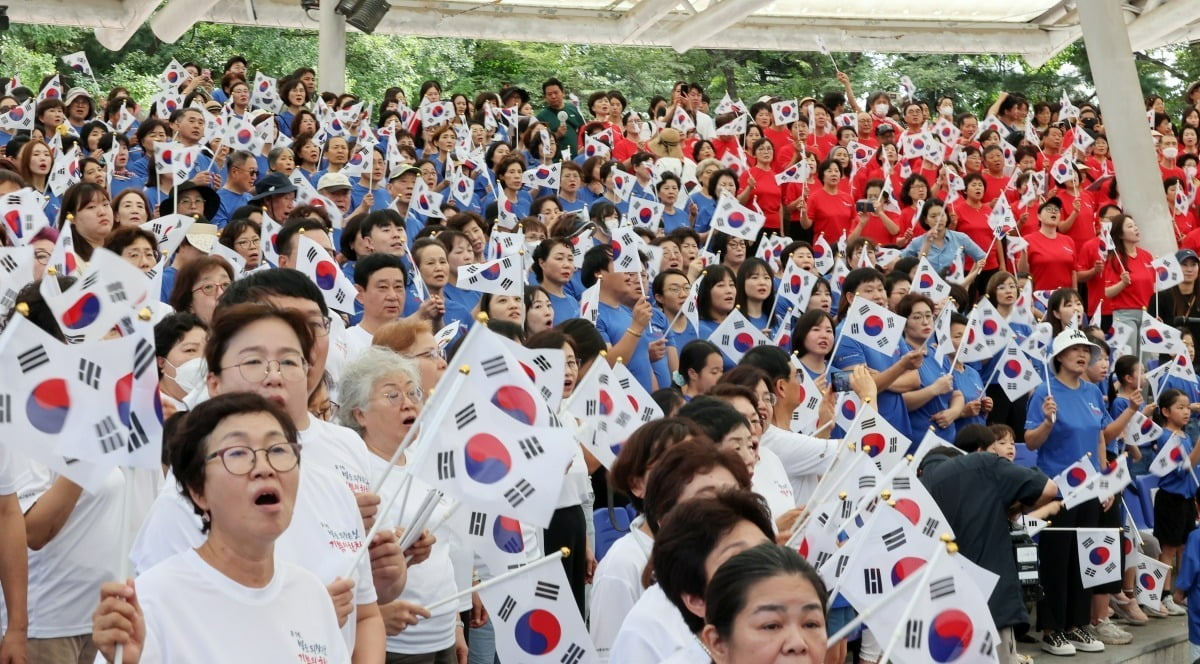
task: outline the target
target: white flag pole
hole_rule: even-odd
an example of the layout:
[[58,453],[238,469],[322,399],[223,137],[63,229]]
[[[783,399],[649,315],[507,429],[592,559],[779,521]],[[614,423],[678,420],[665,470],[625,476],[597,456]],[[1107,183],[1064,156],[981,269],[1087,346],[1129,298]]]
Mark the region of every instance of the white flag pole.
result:
[[528,571],[533,568],[541,566],[568,556],[572,553],[569,548],[564,547],[524,566],[520,567],[444,598],[430,604],[425,607],[430,612],[439,607],[512,578]]
[[[120,547],[118,551],[119,559],[119,568],[118,579],[123,581],[130,575],[130,558],[128,550],[130,546],[129,538],[130,511],[132,502],[133,485],[132,478],[122,469],[122,475],[124,483],[122,493],[122,503],[119,536]],[[115,648],[114,659],[115,664],[123,664],[124,644],[118,643]],[[133,473],[133,468],[129,467],[128,471]]]
[[[943,546],[937,547],[927,563],[921,577],[917,591],[913,593],[900,617],[898,624],[904,623],[912,613],[923,594],[919,589],[927,587],[932,576],[936,569],[936,565],[940,560],[942,556],[948,553],[956,553],[958,549],[957,544],[950,540]],[[889,661],[889,658],[898,642],[903,630],[897,629],[891,636],[879,660],[881,662]]]

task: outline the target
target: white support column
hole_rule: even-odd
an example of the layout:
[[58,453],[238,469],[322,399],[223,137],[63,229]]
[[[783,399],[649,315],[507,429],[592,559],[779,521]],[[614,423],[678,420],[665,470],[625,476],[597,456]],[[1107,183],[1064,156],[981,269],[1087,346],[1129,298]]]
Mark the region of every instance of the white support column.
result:
[[346,24],[343,17],[333,12],[337,4],[334,0],[326,0],[320,3],[318,79],[318,91],[345,92],[346,40]]
[[1125,211],[1135,218],[1141,229],[1142,245],[1155,256],[1177,251],[1171,213],[1167,206],[1156,154],[1150,134],[1123,12],[1118,2],[1077,2],[1077,9],[1117,176],[1121,201]]

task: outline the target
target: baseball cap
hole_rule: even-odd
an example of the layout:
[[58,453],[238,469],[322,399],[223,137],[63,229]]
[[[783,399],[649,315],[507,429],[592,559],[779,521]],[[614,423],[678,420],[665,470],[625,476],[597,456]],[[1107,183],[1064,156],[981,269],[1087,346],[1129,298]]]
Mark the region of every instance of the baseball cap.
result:
[[327,173],[320,178],[317,185],[318,191],[326,191],[347,190],[352,188],[349,178],[344,173]]

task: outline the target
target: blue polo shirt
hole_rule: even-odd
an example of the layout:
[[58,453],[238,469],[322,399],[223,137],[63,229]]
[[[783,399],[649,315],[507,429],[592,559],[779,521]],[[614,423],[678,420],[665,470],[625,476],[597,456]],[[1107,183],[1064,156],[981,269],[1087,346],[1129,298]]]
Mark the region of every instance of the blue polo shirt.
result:
[[[909,427],[911,432],[920,432],[921,437],[933,424],[932,417],[950,406],[952,393],[936,395],[923,405],[908,412]],[[922,363],[918,370],[920,378],[921,388],[925,388],[950,372],[950,357],[938,362],[936,353],[930,352],[925,355]],[[945,429],[937,428],[938,435],[947,440],[954,440],[957,427],[953,423]],[[915,349],[903,338],[899,345],[898,353],[901,356]],[[849,340],[844,338],[843,344]],[[914,443],[920,442],[914,439]]]
[[[1192,498],[1196,495],[1197,485],[1187,464],[1163,476],[1159,481],[1158,487],[1173,494],[1187,498]],[[1190,454],[1195,447],[1186,434],[1173,435],[1182,441],[1184,454]],[[1158,448],[1161,450],[1173,437],[1172,432],[1165,430],[1159,440]]]
[[[840,340],[837,345],[837,354],[832,360],[833,368],[840,370],[849,370],[858,365],[865,364],[869,369],[880,372],[889,369],[899,361],[908,348],[902,341],[895,353],[887,355],[866,346],[843,334],[843,323],[838,325],[837,334]],[[901,394],[888,390],[879,391],[877,402],[877,411],[902,434],[913,441],[908,411]]]
[[224,228],[227,223],[231,220],[233,212],[240,207],[248,204],[251,195],[249,193],[239,194],[226,188],[222,188],[216,191],[220,202],[219,209],[211,221],[219,228]]
[[568,320],[580,317],[580,301],[571,296],[564,288],[564,296],[557,296],[548,292],[551,305],[554,312],[553,323],[556,325]]

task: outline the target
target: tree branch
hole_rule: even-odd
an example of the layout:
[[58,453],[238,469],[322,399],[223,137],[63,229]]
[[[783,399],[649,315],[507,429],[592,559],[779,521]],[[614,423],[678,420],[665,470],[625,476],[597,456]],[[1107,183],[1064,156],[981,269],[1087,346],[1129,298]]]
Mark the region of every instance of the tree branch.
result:
[[1186,81],[1190,79],[1190,76],[1184,72],[1162,61],[1140,52],[1134,52],[1135,59],[1154,64],[1163,69],[1178,79]]

